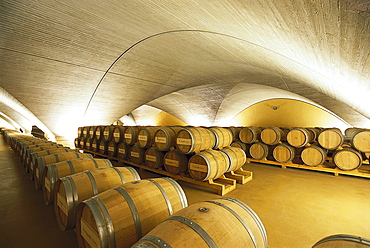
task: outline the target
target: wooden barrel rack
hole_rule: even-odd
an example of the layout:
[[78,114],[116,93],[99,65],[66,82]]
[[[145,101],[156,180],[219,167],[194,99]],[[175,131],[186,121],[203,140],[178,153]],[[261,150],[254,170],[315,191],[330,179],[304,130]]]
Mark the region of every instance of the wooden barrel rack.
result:
[[350,171],[344,171],[336,167],[334,163],[332,163],[331,158],[327,158],[327,159],[323,164],[313,167],[314,166],[309,166],[302,164],[298,164],[291,162],[286,163],[282,163],[275,161],[265,159],[259,160],[254,159],[250,158],[247,158],[247,163],[260,163],[272,165],[276,165],[280,166],[285,169],[288,167],[295,168],[304,169],[323,172],[332,173],[336,176],[342,175],[357,176],[357,177],[370,178],[370,165],[366,164],[363,164],[360,168]]
[[141,164],[137,164],[130,161],[121,159],[96,152],[89,150],[77,148],[85,152],[90,153],[97,157],[102,157],[106,158],[110,160],[116,161],[118,166],[127,165],[133,166],[145,170],[173,178],[174,180],[178,180],[186,182],[208,188],[222,196],[236,189],[236,184],[244,184],[252,180],[253,174],[249,171],[244,171],[242,168],[235,171],[226,173],[219,178],[215,179],[210,179],[206,181],[199,181],[194,179],[190,177],[184,173],[177,174],[171,174],[161,167],[157,168],[152,168],[145,165],[145,163]]

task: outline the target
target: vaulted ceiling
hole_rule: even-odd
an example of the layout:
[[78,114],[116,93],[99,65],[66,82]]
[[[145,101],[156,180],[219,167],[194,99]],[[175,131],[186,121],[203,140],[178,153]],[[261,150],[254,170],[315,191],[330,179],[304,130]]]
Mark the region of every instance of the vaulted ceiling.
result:
[[194,117],[205,122],[198,125],[216,124],[220,121],[233,117],[248,106],[265,99],[284,98],[295,99],[317,105],[330,111],[353,126],[369,127],[370,107],[370,3],[366,0],[133,0],[118,1],[114,0],[95,1],[91,0],[40,0],[36,1],[16,0],[2,0],[0,4],[0,118],[6,121],[16,123],[26,129],[35,124],[52,136],[76,136],[78,125],[107,125],[143,106],[148,106],[165,111],[190,124]]

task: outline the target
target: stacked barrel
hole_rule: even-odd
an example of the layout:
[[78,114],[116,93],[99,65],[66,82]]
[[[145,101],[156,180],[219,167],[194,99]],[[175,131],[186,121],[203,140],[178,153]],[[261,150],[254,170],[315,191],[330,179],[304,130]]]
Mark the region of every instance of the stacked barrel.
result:
[[[28,161],[36,161],[33,171],[39,173],[34,175],[36,189],[42,189],[45,205],[54,205],[57,222],[61,230],[75,229],[79,247],[141,247],[141,243],[163,246],[158,240],[174,247],[189,241],[189,231],[195,230],[191,239],[195,246],[209,245],[221,247],[248,247],[252,245],[260,247],[267,247],[266,232],[262,223],[254,211],[242,202],[233,198],[226,198],[189,205],[184,191],[176,181],[168,177],[141,179],[138,173],[131,167],[113,167],[109,159],[95,159],[89,154],[74,150],[69,152],[51,153],[55,149],[63,150],[68,149],[51,142],[44,143],[33,137],[6,130],[1,130],[6,140],[24,162],[26,151],[31,157]],[[236,150],[229,146],[231,139],[231,132],[217,128],[212,131],[203,129],[172,127],[164,127],[141,129],[134,127],[121,129],[108,127],[106,133],[102,132],[102,136],[110,136],[112,140],[104,140],[103,144],[113,142],[114,147],[124,147],[128,149],[122,156],[127,153],[130,158],[137,162],[141,161],[141,152],[145,154],[145,161],[153,162],[150,166],[156,167],[156,152],[162,152],[164,162],[168,153],[167,160],[173,160],[178,156],[193,159],[194,173],[200,172],[200,181],[204,175],[215,176],[211,172],[205,173],[204,163],[214,163],[224,171],[240,167]],[[90,138],[90,144],[96,144],[97,150],[101,142]],[[228,156],[233,156],[237,159],[227,163]],[[203,144],[198,143],[202,137],[208,141]],[[36,152],[32,150],[42,146],[44,149]],[[230,232],[230,225],[237,231]],[[208,224],[208,219],[212,219],[212,225]],[[170,149],[177,145],[179,149]],[[174,162],[168,162],[174,168]],[[215,173],[223,174],[216,169]],[[226,235],[230,238],[219,238]],[[182,227],[172,229],[178,225]],[[218,229],[214,228],[216,222]]]
[[[246,156],[245,152],[242,148],[232,145],[238,135],[239,128],[229,127],[231,128],[215,127],[171,126],[112,126],[88,126],[79,128],[76,143],[80,148],[100,154],[152,168],[165,170],[169,173],[189,177],[200,181],[204,181],[216,179],[228,172],[239,170],[246,163]],[[103,132],[103,136],[98,134]]]
[[306,165],[314,167],[321,165],[326,161],[331,161],[337,168],[347,171],[355,170],[361,166],[364,160],[368,159],[368,154],[370,151],[370,129],[351,128],[347,129],[344,134],[337,128],[322,128],[318,127],[312,128],[293,127],[295,128],[277,127],[245,127],[239,132],[239,137],[242,142],[249,146],[249,157],[253,159],[260,160],[266,159],[282,163],[287,163],[292,162]]

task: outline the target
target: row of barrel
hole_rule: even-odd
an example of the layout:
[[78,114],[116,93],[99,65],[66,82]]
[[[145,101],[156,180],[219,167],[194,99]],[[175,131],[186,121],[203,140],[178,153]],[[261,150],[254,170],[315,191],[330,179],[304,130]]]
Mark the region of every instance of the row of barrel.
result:
[[202,181],[206,181],[210,179],[216,179],[228,172],[236,171],[242,167],[246,161],[246,156],[245,151],[238,147],[234,147],[230,146],[233,140],[232,132],[228,129],[219,127],[210,128],[194,127],[131,127],[117,126],[113,128],[113,137],[121,130],[120,139],[108,141],[99,140],[97,136],[92,135],[93,138],[87,138],[86,142],[81,143],[82,138],[77,142],[76,147],[117,158],[121,160],[125,160],[130,161],[135,164],[144,164],[148,167],[157,169],[162,167],[171,174],[179,174],[191,177],[196,180]]
[[[106,159],[95,159],[85,152],[86,156],[73,159],[65,154],[79,154],[75,151],[67,153],[56,153],[37,157],[45,162],[41,178],[45,205],[54,205],[55,212],[58,224],[61,230],[75,229],[79,247],[185,247],[201,247],[207,245],[213,247],[267,247],[267,238],[265,229],[257,214],[244,203],[234,198],[222,198],[210,201],[199,202],[188,206],[187,198],[181,186],[171,178],[166,177],[141,179],[136,170],[131,167],[113,167],[110,161]],[[2,130],[7,141],[25,164],[23,153],[37,147],[44,147],[46,151],[56,150],[47,148],[58,144],[36,138]],[[66,149],[59,146],[55,149]],[[31,151],[31,156],[36,155]],[[207,220],[212,219],[212,223]]]
[[258,160],[268,159],[282,163],[294,162],[312,166],[322,165],[329,157],[339,169],[348,171],[358,169],[367,158],[370,151],[370,129],[350,128],[346,129],[344,135],[339,128],[305,128],[297,127],[293,128],[277,127],[208,127],[162,127],[112,126],[88,126],[79,128],[78,135],[75,142],[78,147],[121,159],[130,159],[131,148],[134,155],[142,148],[153,150],[152,146],[160,151],[167,151],[174,149],[183,154],[192,154],[206,148],[218,149],[227,146],[238,147],[244,150],[247,157]]
[[[247,144],[251,144],[259,141],[269,145],[275,145],[285,140],[290,145],[298,148],[303,147],[312,143],[316,143],[325,149],[332,150],[339,148],[342,144],[347,143],[357,150],[366,153],[370,152],[370,129],[358,128],[349,128],[345,130],[344,135],[339,128],[305,127],[261,127],[250,126],[246,127],[204,127],[201,129],[207,129],[218,135],[222,130],[225,141],[219,142],[229,142],[230,137],[232,141],[238,140]],[[184,132],[177,135],[177,132],[182,129],[193,128],[195,127],[169,126],[132,126],[110,125],[108,126],[86,126],[78,128],[78,136],[75,141],[80,147],[85,145],[88,141],[97,141],[118,143],[122,142],[128,145],[136,144],[143,148],[148,148],[154,145],[163,150],[167,149],[176,142],[177,145],[185,145],[185,147],[180,147],[184,153],[190,153],[196,151],[197,147],[190,149],[189,145],[190,140],[188,135]],[[228,129],[232,136],[225,134],[224,129]],[[215,147],[224,145],[216,143]],[[94,146],[94,143],[90,145]]]

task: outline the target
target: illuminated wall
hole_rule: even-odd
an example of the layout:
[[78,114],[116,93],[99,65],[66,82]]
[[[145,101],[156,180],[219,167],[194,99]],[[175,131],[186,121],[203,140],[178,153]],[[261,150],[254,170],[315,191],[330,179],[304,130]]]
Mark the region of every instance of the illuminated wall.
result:
[[187,125],[187,124],[174,116],[164,111],[162,111],[156,116],[155,121],[155,125],[158,126],[174,126],[178,125],[179,126],[183,126]]
[[292,127],[337,127],[343,130],[349,127],[348,124],[343,121],[339,118],[324,110],[310,104],[300,101],[289,99],[272,99],[257,103],[247,108],[241,112],[233,119],[233,123],[237,123],[241,126],[259,126],[264,127],[269,126]]

